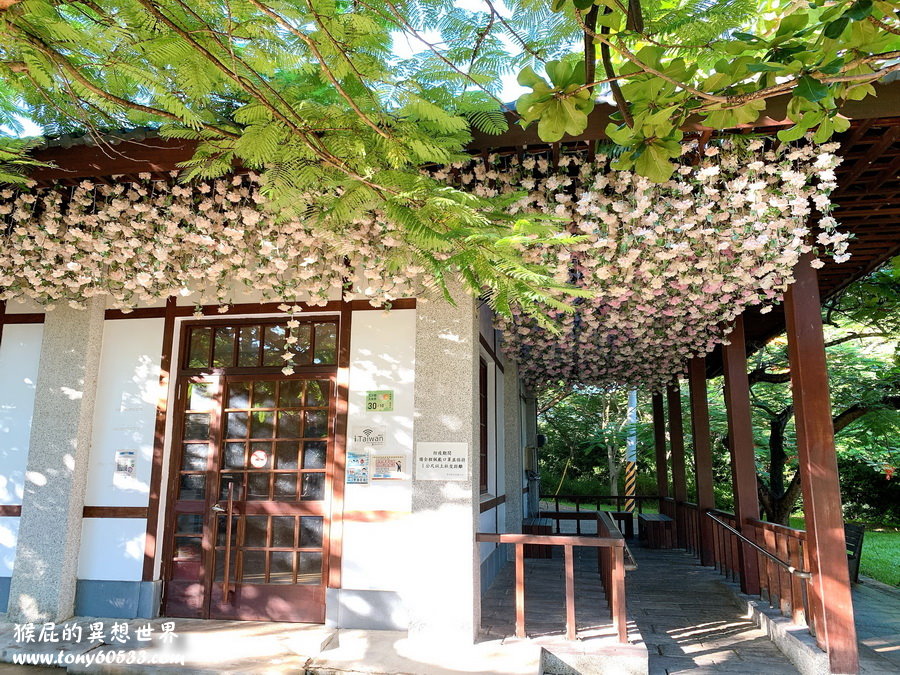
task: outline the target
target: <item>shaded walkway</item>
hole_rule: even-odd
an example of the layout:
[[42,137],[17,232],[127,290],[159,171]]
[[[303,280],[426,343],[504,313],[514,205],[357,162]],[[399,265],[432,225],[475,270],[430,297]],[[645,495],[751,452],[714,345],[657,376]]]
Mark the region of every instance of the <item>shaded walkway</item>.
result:
[[863,583],[854,585],[852,593],[853,597],[855,622],[860,650],[860,665],[865,673],[900,673],[900,590],[888,586],[875,581],[863,578]]
[[641,632],[649,652],[650,675],[690,671],[696,673],[748,673],[774,675],[798,673],[796,669],[753,621],[742,616],[727,591],[719,582],[721,577],[711,568],[701,567],[693,556],[681,550],[650,550],[639,547],[632,547],[639,569],[628,574],[626,581],[630,615]]
[[[525,559],[525,587],[526,633],[531,638],[565,634],[566,623],[565,602],[565,576],[560,547],[554,547],[553,559]],[[575,589],[576,627],[580,638],[603,635],[615,639],[607,603],[597,571],[597,555],[595,550],[575,548]],[[515,591],[514,564],[506,563],[482,599],[482,636],[487,639],[505,638],[515,634]]]
[[645,675],[647,671],[647,651],[632,621],[628,623],[628,645],[618,642],[598,572],[597,550],[590,548],[575,548],[575,614],[578,639],[573,641],[566,640],[565,577],[561,547],[553,547],[554,557],[549,559],[525,559],[525,600],[527,641],[512,639],[515,633],[515,581],[514,564],[507,563],[482,598],[482,640],[503,640],[505,644],[527,644],[542,647],[542,667],[544,672],[576,672],[594,675]]

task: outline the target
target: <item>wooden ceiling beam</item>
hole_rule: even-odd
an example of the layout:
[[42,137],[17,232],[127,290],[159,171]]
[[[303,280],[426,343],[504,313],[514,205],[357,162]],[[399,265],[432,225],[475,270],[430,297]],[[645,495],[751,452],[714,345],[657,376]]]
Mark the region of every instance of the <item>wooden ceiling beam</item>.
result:
[[877,159],[886,148],[893,144],[900,134],[900,126],[890,128],[884,135],[879,142],[873,145],[865,155],[857,161],[847,176],[843,176],[839,181],[835,195],[839,195],[845,190]]

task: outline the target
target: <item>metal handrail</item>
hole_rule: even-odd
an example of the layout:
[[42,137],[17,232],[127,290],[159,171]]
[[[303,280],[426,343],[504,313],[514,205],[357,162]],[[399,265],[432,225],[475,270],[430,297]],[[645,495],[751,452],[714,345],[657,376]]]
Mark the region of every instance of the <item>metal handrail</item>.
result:
[[706,512],[706,515],[723,527],[739,537],[744,542],[749,545],[768,558],[785,569],[791,574],[802,579],[811,579],[811,572],[798,569],[775,556],[749,539],[740,532],[717,517],[710,512]]
[[580,495],[564,493],[557,494],[541,493],[540,499],[548,500],[558,498],[562,500],[568,499],[595,500],[599,499],[606,501],[619,500],[623,501],[631,499],[638,500],[657,500],[662,498],[657,495],[612,495],[606,494]]

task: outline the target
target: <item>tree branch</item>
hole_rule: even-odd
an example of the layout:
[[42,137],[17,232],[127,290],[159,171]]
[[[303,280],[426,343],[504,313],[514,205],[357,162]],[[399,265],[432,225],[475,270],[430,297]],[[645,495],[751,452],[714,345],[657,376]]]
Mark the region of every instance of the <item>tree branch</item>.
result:
[[[601,42],[601,58],[606,76],[610,85],[610,89],[617,107],[621,114],[624,122],[629,127],[633,127],[634,123],[630,110],[618,83],[618,78],[614,70],[609,49],[609,45],[605,42]],[[594,49],[593,41],[596,36],[595,25],[589,27],[582,22],[585,33],[585,41],[591,43],[591,48]],[[609,32],[609,27],[605,25],[601,27],[601,34]],[[577,10],[576,14],[581,21],[581,13]],[[607,7],[605,14],[611,13],[611,9]],[[593,12],[598,8],[594,5]],[[594,19],[596,23],[596,13]]]
[[759,382],[774,383],[783,383],[790,382],[791,375],[789,371],[784,373],[768,373],[765,365],[755,369],[748,374],[748,378],[750,387]]
[[876,402],[864,404],[858,403],[851,406],[832,419],[834,432],[836,434],[867,414],[876,410],[887,409],[900,410],[900,395],[886,395]]
[[538,410],[538,415],[543,414],[571,395],[575,391],[572,389],[567,389],[554,395],[549,402],[542,405]]
[[896,337],[896,334],[891,332],[874,332],[872,333],[854,333],[837,338],[825,343],[826,348],[857,339],[864,339],[878,337]]
[[388,15],[362,0],[355,0],[361,5],[378,14],[383,18],[396,22],[405,31],[428,48],[440,60],[453,70],[471,82],[476,87],[498,103],[502,110],[506,110],[506,104],[493,93],[482,85],[469,74],[458,67],[438,50],[436,46],[420,35],[405,18],[395,5],[388,0],[384,0],[391,11]]
[[[15,35],[45,55],[54,63],[70,74],[81,85],[96,95],[110,102],[125,108],[134,110],[165,119],[173,120],[182,124],[186,122],[180,117],[170,112],[128,100],[107,92],[92,82],[84,75],[62,55],[38,38],[25,31],[20,27],[14,26]],[[239,135],[221,128],[214,125],[200,124],[205,128],[227,137],[237,139]],[[12,23],[6,25],[13,27]]]
[[[379,135],[386,139],[392,138],[364,113],[353,99],[344,89],[326,63],[324,58],[312,39],[304,33],[293,26],[281,16],[256,0],[248,1],[293,34],[307,46],[318,61],[323,72],[341,96],[363,122]],[[319,26],[336,47],[338,52],[344,54],[340,47],[322,23],[320,15],[315,12],[311,2],[306,3]],[[348,56],[345,60],[353,67]]]
[[490,0],[484,0],[491,12],[507,30],[509,34],[519,42],[523,49],[535,58],[543,63],[546,63],[545,59],[536,51],[529,46],[524,39],[519,34],[498,11]]
[[576,10],[575,14],[578,21],[584,31],[603,44],[607,45],[622,56],[636,65],[644,72],[654,75],[699,98],[715,103],[725,103],[729,102],[729,97],[709,94],[671,77],[660,71],[642,62],[638,57],[625,47],[615,43],[607,37],[604,29],[608,30],[607,26],[601,27],[601,33],[591,30],[585,23],[581,10]]
[[900,28],[894,27],[879,19],[873,16],[869,15],[867,18],[868,21],[884,31],[897,35],[900,35]]

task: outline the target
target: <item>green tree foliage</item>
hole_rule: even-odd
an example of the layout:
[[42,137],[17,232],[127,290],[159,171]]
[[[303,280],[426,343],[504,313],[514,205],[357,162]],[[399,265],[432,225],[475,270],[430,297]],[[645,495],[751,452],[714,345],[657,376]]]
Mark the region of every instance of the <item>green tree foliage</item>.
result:
[[[569,58],[586,60],[584,87],[608,86],[619,109],[618,119],[607,127],[607,135],[624,149],[615,166],[634,170],[660,183],[668,179],[675,167],[668,159],[678,156],[683,126],[690,119],[712,129],[724,129],[755,123],[770,97],[788,95],[787,115],[794,125],[777,133],[781,141],[794,141],[813,130],[815,140],[823,141],[849,127],[849,120],[840,115],[841,104],[875,95],[874,81],[900,68],[900,24],[895,3],[872,0],[812,0],[806,4],[785,0],[628,0],[552,0],[552,9],[560,14],[559,25],[578,25],[572,37],[583,36],[583,49]],[[539,120],[538,131],[544,140],[558,140],[561,130],[582,128],[584,107],[574,105],[582,90],[573,81],[537,80],[527,71],[522,83],[535,89],[519,99],[518,108],[524,123]],[[602,74],[593,75],[599,48]]]
[[[623,390],[609,391],[587,387],[574,389],[550,389],[544,392],[539,402],[539,420],[542,430],[548,437],[548,444],[541,450],[542,466],[547,472],[547,481],[543,486],[543,490],[555,490],[557,479],[587,479],[598,481],[594,493],[618,494],[621,470],[627,438],[630,431],[627,414],[628,404],[627,392]],[[647,434],[647,425],[639,422],[639,433]],[[601,481],[607,484],[603,488]]]
[[[534,59],[526,51],[510,56],[502,37],[512,29],[488,2],[480,13],[463,10],[446,1],[356,0],[352,3],[329,0],[3,0],[0,7],[0,122],[13,127],[19,115],[32,119],[48,133],[87,132],[104,148],[103,130],[151,126],[164,137],[196,140],[196,155],[185,164],[184,179],[218,177],[240,166],[264,172],[266,198],[283,218],[299,217],[335,232],[371,211],[380,211],[399,226],[403,265],[425,266],[441,283],[451,274],[491,300],[511,297],[527,312],[542,316],[541,305],[559,303],[564,288],[538,267],[524,264],[520,249],[546,240],[554,233],[536,217],[527,222],[505,215],[506,198],[484,199],[432,179],[421,167],[467,160],[462,152],[473,127],[495,133],[506,127],[498,94],[502,75]],[[23,162],[22,149],[7,141],[7,167]],[[399,58],[395,43],[406,40],[415,48],[410,58]]]

